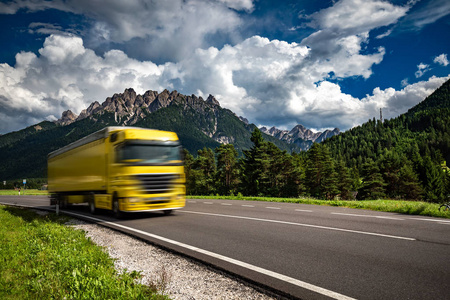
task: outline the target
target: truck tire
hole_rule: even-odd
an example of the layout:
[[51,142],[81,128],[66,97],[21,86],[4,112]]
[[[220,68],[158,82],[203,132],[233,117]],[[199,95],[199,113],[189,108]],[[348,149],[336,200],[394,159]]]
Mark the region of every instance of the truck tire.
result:
[[120,209],[119,203],[119,199],[116,197],[114,197],[113,200],[112,208],[114,217],[118,219],[119,219],[123,218],[123,213]]
[[173,213],[173,210],[164,210],[163,213],[164,211],[164,215],[167,215],[165,216],[170,215]]
[[91,214],[96,214],[97,212],[97,210],[95,206],[95,196],[94,194],[90,194],[88,199],[89,210]]

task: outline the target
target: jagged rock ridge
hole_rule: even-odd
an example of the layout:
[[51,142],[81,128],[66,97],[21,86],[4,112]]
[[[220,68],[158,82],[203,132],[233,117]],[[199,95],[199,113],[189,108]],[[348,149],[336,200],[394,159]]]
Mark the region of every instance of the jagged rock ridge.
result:
[[315,132],[299,124],[289,131],[287,130],[281,130],[275,127],[271,127],[270,129],[263,127],[259,128],[262,132],[275,137],[290,144],[296,144],[301,147],[305,150],[309,149],[310,145],[315,142],[319,143],[330,137],[340,134],[340,131],[337,127],[333,130],[326,130],[323,132]]
[[132,125],[141,119],[146,117],[150,113],[154,112],[161,108],[167,107],[172,104],[183,104],[197,109],[203,109],[207,106],[212,108],[221,104],[211,95],[205,100],[201,97],[191,96],[187,96],[180,94],[175,90],[171,92],[165,90],[160,93],[150,90],[141,95],[137,95],[133,88],[128,88],[123,93],[115,94],[111,97],[109,97],[101,104],[95,100],[87,109],[82,110],[78,116],[69,110],[62,113],[62,117],[54,123],[61,125],[68,125],[74,122],[90,117],[92,118],[96,114],[102,114],[106,112],[110,112],[115,114],[115,121],[123,125]]
[[[113,113],[113,124],[127,126],[134,125],[138,126],[152,114],[162,108],[166,108],[174,105],[182,108],[181,114],[195,114],[196,124],[196,128],[208,137],[219,143],[223,144],[236,143],[236,135],[243,135],[236,132],[236,126],[224,126],[219,124],[225,115],[233,116],[241,125],[237,125],[248,132],[253,130],[253,124],[249,124],[248,120],[243,117],[238,117],[232,112],[226,109],[221,108],[219,102],[210,94],[206,100],[195,95],[187,96],[179,93],[175,90],[171,92],[165,90],[160,93],[151,90],[147,91],[142,95],[138,95],[132,88],[128,88],[122,93],[118,93],[108,98],[101,104],[96,101],[90,104],[88,108],[82,110],[78,116],[69,110],[63,112],[62,117],[54,123],[65,126],[88,118],[95,121],[101,118],[104,113]],[[284,130],[280,130],[274,127],[269,129],[262,127],[261,131],[281,141],[294,146],[295,151],[309,149],[313,142],[320,142],[331,136],[339,134],[339,128],[332,131],[328,130],[322,133],[315,133],[301,125],[298,125],[290,131]]]

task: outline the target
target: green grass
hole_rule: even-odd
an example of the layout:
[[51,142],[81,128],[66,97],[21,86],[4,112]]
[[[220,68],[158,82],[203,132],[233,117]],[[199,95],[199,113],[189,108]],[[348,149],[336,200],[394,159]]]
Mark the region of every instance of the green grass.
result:
[[155,288],[142,285],[135,281],[142,275],[137,271],[118,273],[114,268],[114,261],[101,248],[85,237],[84,231],[76,230],[65,225],[67,217],[59,217],[54,214],[41,216],[29,210],[13,207],[0,206],[0,299],[169,299],[165,296],[157,294]]
[[[25,190],[21,189],[20,194],[23,195],[48,195],[48,191],[46,190],[28,189]],[[18,191],[14,190],[0,190],[0,195],[18,195]]]
[[390,212],[406,214],[437,217],[446,218],[450,218],[450,211],[439,211],[440,204],[416,201],[386,200],[372,200],[356,201],[334,200],[319,200],[311,198],[283,198],[261,197],[226,196],[187,196],[187,198],[194,199],[216,199],[239,200],[265,201],[270,202],[279,202],[294,203],[318,205],[334,206],[351,208],[372,210],[377,211]]

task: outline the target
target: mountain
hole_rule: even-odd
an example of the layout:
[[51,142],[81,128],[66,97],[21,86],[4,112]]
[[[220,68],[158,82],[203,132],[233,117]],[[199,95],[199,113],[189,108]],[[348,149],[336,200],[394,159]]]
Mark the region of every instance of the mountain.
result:
[[285,141],[286,143],[295,145],[299,147],[303,150],[308,150],[314,142],[319,143],[333,136],[340,134],[340,131],[337,127],[333,130],[326,130],[323,132],[314,132],[306,128],[302,125],[297,125],[291,131],[285,130],[281,130],[275,127],[268,129],[265,127],[261,127],[260,130],[264,133],[271,136],[275,137],[280,140]]
[[[184,148],[194,154],[205,147],[214,149],[222,143],[232,143],[239,153],[252,146],[250,139],[251,133],[256,126],[235,115],[232,111],[222,108],[217,100],[211,94],[205,101],[202,97],[182,95],[176,91],[169,92],[167,89],[160,93],[153,91],[148,91],[139,96],[133,89],[126,89],[123,93],[119,93],[107,98],[103,103],[94,102],[78,115],[66,110],[58,121],[52,122],[45,121],[22,130],[0,136],[0,179],[5,180],[23,178],[31,178],[46,177],[46,168],[47,154],[106,126],[133,126],[173,131],[177,133]],[[274,143],[282,150],[298,152],[302,150],[295,145],[291,145],[265,134],[264,138]]]
[[[134,90],[130,88],[121,93],[109,97],[101,104],[94,102],[77,116],[70,111],[65,111],[60,119],[55,123],[64,126],[88,119],[95,121],[102,120],[106,124],[144,127],[177,132],[184,147],[195,154],[198,149],[205,147],[215,148],[221,144],[233,143],[239,152],[250,147],[249,137],[255,126],[242,117],[238,117],[231,111],[221,107],[219,102],[210,94],[206,100],[195,95],[187,96],[174,91],[170,92],[166,90],[160,93],[153,91],[148,91],[141,95],[136,94]],[[302,150],[295,145],[290,145],[266,135],[267,139],[273,142],[282,149],[290,152]]]

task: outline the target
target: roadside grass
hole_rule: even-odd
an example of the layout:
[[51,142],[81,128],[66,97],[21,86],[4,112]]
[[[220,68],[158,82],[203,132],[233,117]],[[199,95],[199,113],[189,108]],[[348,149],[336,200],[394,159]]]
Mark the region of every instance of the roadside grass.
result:
[[[48,195],[48,191],[46,190],[29,189],[25,189],[24,191],[22,188],[20,194],[23,195]],[[0,195],[7,195],[11,196],[12,195],[19,195],[18,191],[14,190],[0,190]]]
[[399,213],[403,214],[427,216],[445,218],[450,218],[450,211],[439,211],[440,204],[417,201],[387,200],[369,200],[357,201],[335,200],[320,200],[312,198],[285,198],[263,197],[226,196],[186,196],[190,199],[213,199],[236,200],[261,201],[272,202],[277,202],[294,203],[343,207],[359,209],[364,209],[378,211]]
[[157,293],[156,286],[146,286],[136,282],[141,276],[139,271],[117,273],[114,267],[114,260],[98,246],[85,236],[83,231],[74,229],[64,225],[68,218],[50,213],[44,216],[39,215],[32,211],[15,207],[0,206],[0,261],[0,299],[165,299],[169,297]]

